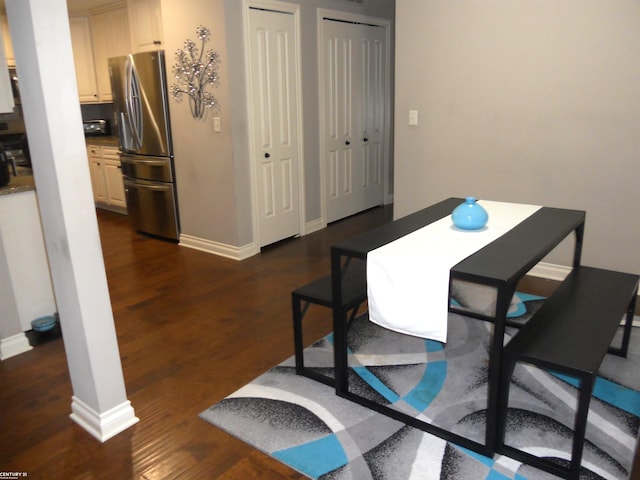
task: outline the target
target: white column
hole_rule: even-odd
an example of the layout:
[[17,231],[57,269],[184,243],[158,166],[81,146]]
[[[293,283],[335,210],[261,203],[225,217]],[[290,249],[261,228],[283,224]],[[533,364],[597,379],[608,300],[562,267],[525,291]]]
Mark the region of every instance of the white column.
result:
[[7,0],[6,5],[15,53],[40,212],[73,391],[71,418],[99,440],[104,441],[137,422],[132,406],[127,399],[110,301],[93,199],[77,89],[67,9],[65,0]]

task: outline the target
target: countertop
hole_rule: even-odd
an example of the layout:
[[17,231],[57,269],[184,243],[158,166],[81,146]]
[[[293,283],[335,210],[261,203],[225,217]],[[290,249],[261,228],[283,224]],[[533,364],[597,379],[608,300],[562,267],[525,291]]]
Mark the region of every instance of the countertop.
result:
[[35,190],[35,187],[33,175],[29,174],[25,174],[23,175],[15,176],[11,175],[10,179],[10,183],[6,186],[0,188],[0,196],[12,194],[22,192],[31,191]]
[[[30,169],[22,167],[19,167],[19,176],[14,176],[11,174],[9,185],[0,188],[0,196],[22,192],[35,190],[35,185],[33,176]],[[95,137],[86,137],[85,141],[87,145],[95,145],[119,148],[119,141],[117,136],[97,136]]]
[[87,145],[93,145],[113,147],[118,148],[119,146],[119,141],[117,136],[95,136],[91,137],[85,137],[85,141]]

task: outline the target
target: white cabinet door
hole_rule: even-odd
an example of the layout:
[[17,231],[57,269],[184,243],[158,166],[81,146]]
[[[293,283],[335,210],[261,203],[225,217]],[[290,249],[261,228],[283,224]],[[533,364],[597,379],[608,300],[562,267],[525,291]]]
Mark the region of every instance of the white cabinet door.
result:
[[[4,47],[4,41],[3,36],[0,36],[0,113],[12,113],[14,108],[14,100],[12,92],[10,76],[8,70],[4,66],[6,65],[6,61]],[[0,29],[3,33],[6,26],[0,23]]]
[[106,203],[107,197],[107,192],[105,180],[103,160],[99,158],[89,157],[90,172],[94,201],[98,203]]
[[117,149],[103,147],[104,177],[106,187],[107,203],[110,205],[126,208],[126,203],[125,192],[121,168],[121,163]]
[[129,8],[129,17],[131,32],[131,39],[134,51],[138,52],[162,49],[164,44],[163,37],[161,7],[160,0],[129,0],[128,4]]
[[85,16],[69,17],[71,36],[78,89],[79,98],[81,103],[97,103],[99,100],[95,70],[90,26],[89,21],[89,17]]
[[117,56],[125,55],[131,52],[130,32],[128,18],[128,11],[126,7],[116,9],[91,16],[92,36],[94,49],[95,65],[99,98],[100,102],[112,102],[112,96],[108,65],[108,59]]
[[3,40],[6,59],[8,66],[15,66],[15,59],[10,32],[8,24],[8,20],[6,14],[0,14],[0,24],[2,32],[2,40]]

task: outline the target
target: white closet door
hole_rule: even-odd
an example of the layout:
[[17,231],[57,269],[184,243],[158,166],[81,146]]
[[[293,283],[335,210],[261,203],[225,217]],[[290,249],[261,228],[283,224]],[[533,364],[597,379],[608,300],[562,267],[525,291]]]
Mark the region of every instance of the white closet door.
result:
[[256,189],[259,243],[261,247],[300,233],[300,197],[298,143],[299,129],[297,121],[298,97],[296,42],[294,16],[288,13],[249,8],[251,97],[252,107],[254,166]]
[[326,220],[331,222],[384,203],[383,183],[386,70],[386,33],[383,27],[325,19],[323,26],[323,47],[325,103],[324,108],[326,203]]

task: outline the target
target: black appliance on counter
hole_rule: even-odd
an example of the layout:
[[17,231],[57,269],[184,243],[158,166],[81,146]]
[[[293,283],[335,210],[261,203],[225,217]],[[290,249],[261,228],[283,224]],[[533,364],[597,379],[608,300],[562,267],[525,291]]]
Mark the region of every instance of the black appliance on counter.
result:
[[85,136],[86,137],[106,136],[110,135],[110,124],[109,120],[103,119],[94,119],[92,120],[87,120],[83,121],[83,128]]
[[10,173],[9,169],[10,161],[6,155],[5,151],[1,143],[0,145],[0,187],[4,187],[10,183]]
[[18,176],[19,175],[17,167],[22,167],[31,168],[31,161],[26,133],[10,133],[0,135],[0,142],[6,162],[10,165],[14,176]]
[[109,59],[115,122],[121,150],[120,156],[124,181],[128,213],[135,230],[174,240],[178,240],[179,224],[172,144],[170,128],[164,50],[131,54]]

